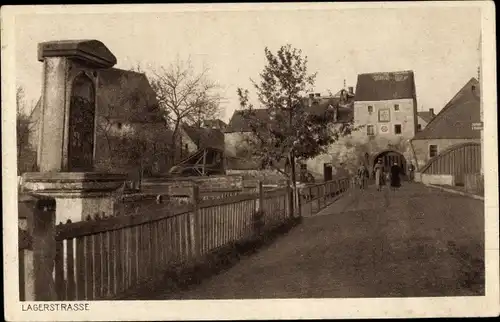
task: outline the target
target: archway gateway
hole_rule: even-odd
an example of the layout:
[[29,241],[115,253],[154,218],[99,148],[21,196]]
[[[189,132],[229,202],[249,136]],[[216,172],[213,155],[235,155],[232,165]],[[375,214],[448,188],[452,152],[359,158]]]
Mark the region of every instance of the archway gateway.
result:
[[382,159],[382,162],[387,172],[390,168],[394,163],[396,163],[401,167],[402,173],[406,175],[407,169],[407,163],[405,158],[402,153],[392,150],[385,150],[374,155],[374,157],[372,161],[372,170],[377,160]]

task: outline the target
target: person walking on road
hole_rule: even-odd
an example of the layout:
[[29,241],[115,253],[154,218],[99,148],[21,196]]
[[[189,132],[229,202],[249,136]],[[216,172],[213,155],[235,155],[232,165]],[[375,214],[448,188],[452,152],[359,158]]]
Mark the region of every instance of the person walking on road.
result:
[[411,162],[408,169],[409,171],[409,180],[410,182],[414,180],[414,174],[415,168],[413,164]]
[[358,169],[357,174],[358,180],[358,184],[360,189],[364,189],[366,185],[366,181],[368,176],[368,171],[364,164],[362,163]]
[[390,185],[392,190],[395,191],[397,188],[401,186],[400,173],[401,175],[401,169],[397,163],[394,163],[391,168],[390,173]]
[[375,178],[375,182],[377,189],[377,191],[380,191],[382,186],[384,183],[384,166],[381,159],[379,159],[377,163],[374,167]]

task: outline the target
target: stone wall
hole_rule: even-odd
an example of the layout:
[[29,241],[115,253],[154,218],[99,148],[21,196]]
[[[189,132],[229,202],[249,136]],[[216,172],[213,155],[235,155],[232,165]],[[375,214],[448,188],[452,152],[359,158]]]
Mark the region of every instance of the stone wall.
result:
[[217,191],[234,191],[243,189],[243,177],[236,175],[229,175],[225,176],[192,177],[178,178],[152,178],[144,179],[141,186],[141,191],[149,193],[162,193],[172,195],[184,195],[189,194],[194,185],[198,185],[201,194],[206,191],[214,192]]
[[455,179],[453,175],[445,174],[440,175],[432,174],[421,174],[420,177],[421,182],[425,184],[444,185],[454,186],[455,184]]
[[276,170],[268,169],[263,170],[227,170],[228,174],[241,176],[245,186],[249,186],[261,180],[265,185],[272,184],[281,184],[287,180],[285,176]]
[[225,147],[225,152],[227,156],[235,157],[238,153],[238,150],[244,147],[243,144],[245,140],[245,137],[250,134],[248,133],[233,132],[229,133],[225,133],[224,135]]

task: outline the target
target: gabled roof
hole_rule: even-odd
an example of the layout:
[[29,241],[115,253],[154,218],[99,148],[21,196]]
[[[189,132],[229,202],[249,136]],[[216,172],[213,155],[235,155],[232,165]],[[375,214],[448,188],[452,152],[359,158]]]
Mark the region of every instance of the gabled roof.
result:
[[227,125],[225,122],[219,119],[209,119],[203,121],[204,125],[204,126],[213,128],[224,129]]
[[221,150],[224,150],[224,135],[221,131],[217,129],[203,128],[193,126],[183,125],[182,128],[188,137],[197,145],[198,149],[209,148],[213,148]]
[[98,100],[99,112],[112,117],[119,117],[127,120],[131,122],[145,123],[156,122],[164,122],[158,109],[158,104],[155,93],[150,84],[145,74],[131,71],[114,68],[99,70],[99,80],[98,85],[99,89],[97,99]]
[[416,97],[416,92],[413,71],[401,71],[397,72],[390,72],[368,73],[358,75],[355,97],[355,101],[376,101],[400,99],[410,99]]
[[433,118],[436,115],[432,115],[434,114],[430,112],[432,111],[419,111],[421,112],[417,112],[418,117],[422,118],[425,122],[429,123]]
[[[352,105],[353,102],[352,97],[349,97],[347,102],[343,105],[338,97],[315,97],[312,103],[307,108],[308,112],[314,115],[322,115],[329,109],[334,108],[338,109],[337,123],[347,123],[352,121],[354,115]],[[252,132],[249,123],[244,115],[244,110],[236,110],[233,115],[224,133],[241,132]],[[254,109],[254,117],[264,122],[270,119],[270,109]],[[309,98],[303,98],[304,104],[309,105]]]
[[479,83],[475,78],[471,78],[445,106],[427,125],[422,131],[416,134],[413,140],[422,139],[480,139],[480,131],[472,130],[472,123],[480,122],[480,88]]

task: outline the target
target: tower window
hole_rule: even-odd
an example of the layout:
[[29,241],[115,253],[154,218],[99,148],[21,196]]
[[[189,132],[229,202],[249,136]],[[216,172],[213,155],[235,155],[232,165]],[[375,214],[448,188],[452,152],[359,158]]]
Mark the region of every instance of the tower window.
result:
[[402,130],[402,128],[400,124],[396,124],[395,126],[394,124],[394,128],[395,134],[401,134]]
[[373,136],[375,135],[374,130],[374,126],[372,125],[367,125],[367,135],[369,136]]

